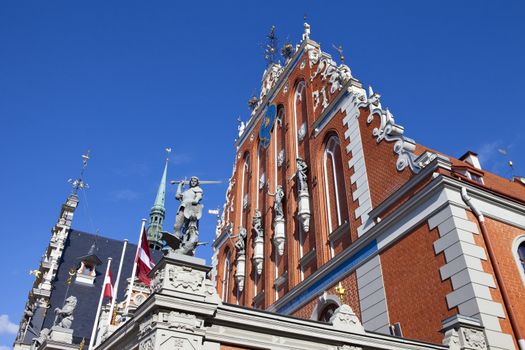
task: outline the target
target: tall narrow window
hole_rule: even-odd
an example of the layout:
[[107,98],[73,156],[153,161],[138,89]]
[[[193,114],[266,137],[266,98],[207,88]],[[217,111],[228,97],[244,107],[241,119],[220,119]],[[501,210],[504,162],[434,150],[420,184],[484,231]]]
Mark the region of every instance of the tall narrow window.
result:
[[223,272],[222,277],[223,275],[222,286],[222,300],[227,303],[229,302],[229,283],[230,279],[231,263],[231,255],[229,250],[227,250],[225,254],[226,257],[224,263],[223,268]]
[[521,243],[518,248],[518,256],[521,263],[522,269],[523,267],[522,273],[524,273],[525,275],[525,241]]
[[324,163],[324,181],[327,212],[328,233],[331,233],[344,223],[348,221],[348,208],[346,198],[346,194],[342,160],[341,155],[341,148],[339,138],[335,135],[331,135],[326,141],[325,150],[323,159]]

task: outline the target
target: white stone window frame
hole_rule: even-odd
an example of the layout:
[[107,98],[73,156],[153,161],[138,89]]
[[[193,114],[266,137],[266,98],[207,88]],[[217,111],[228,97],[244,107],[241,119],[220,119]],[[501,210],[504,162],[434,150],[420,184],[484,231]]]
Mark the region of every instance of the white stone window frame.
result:
[[223,271],[222,292],[222,301],[228,303],[227,296],[228,298],[229,283],[231,268],[231,254],[230,252],[226,255],[225,262],[223,267]]
[[518,253],[518,249],[521,244],[525,242],[525,235],[520,235],[514,239],[512,246],[512,251],[515,261],[517,267],[523,284],[524,284],[525,287],[525,269],[521,261]]
[[[330,234],[335,230],[332,226],[331,213],[331,205],[329,191],[329,185],[327,167],[328,155],[331,159],[331,163],[332,167],[334,188],[337,213],[337,228],[343,224],[341,217],[341,210],[338,187],[338,180],[336,171],[335,156],[334,150],[336,145],[341,146],[340,140],[336,135],[332,135],[327,139],[326,144],[323,155],[323,166],[324,174],[325,192],[327,212],[328,224],[328,229]],[[331,257],[334,257],[333,245],[330,241],[330,247]]]

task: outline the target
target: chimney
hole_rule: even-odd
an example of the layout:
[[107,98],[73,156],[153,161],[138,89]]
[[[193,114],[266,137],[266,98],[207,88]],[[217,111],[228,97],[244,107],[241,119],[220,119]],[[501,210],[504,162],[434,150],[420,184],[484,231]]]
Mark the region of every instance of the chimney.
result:
[[473,166],[474,168],[479,169],[481,170],[481,166],[479,161],[478,154],[471,151],[467,151],[466,153],[459,158],[462,161],[464,161],[469,164]]

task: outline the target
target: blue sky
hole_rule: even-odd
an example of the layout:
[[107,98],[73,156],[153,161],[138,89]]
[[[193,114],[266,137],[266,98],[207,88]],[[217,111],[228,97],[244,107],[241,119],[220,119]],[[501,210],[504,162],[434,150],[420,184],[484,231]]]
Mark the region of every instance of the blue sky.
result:
[[[0,3],[0,178],[2,237],[0,264],[4,282],[0,300],[0,350],[10,347],[14,338],[12,322],[18,324],[33,277],[27,271],[36,268],[49,239],[50,230],[69,191],[67,179],[78,175],[81,153],[90,148],[92,158],[85,177],[91,188],[81,196],[73,227],[116,238],[136,241],[141,217],[146,217],[153,202],[163,166],[165,146],[173,147],[169,178],[195,175],[209,180],[227,180],[231,173],[238,116],[248,119],[247,99],[254,93],[259,93],[261,76],[265,66],[262,47],[267,30],[274,24],[280,41],[299,42],[305,12],[312,27],[311,37],[336,57],[332,44],[344,46],[346,61],[356,78],[382,95],[383,106],[388,106],[407,135],[418,142],[456,157],[468,150],[479,152],[484,167],[509,178],[508,158],[513,160],[516,174],[525,175],[523,98],[525,70],[524,20],[525,8],[523,1],[349,1],[333,2],[307,1],[223,2],[127,1],[4,1]],[[205,187],[206,209],[222,206],[226,184]],[[214,218],[208,214],[201,223],[203,240],[211,241],[214,233]],[[177,204],[171,188],[167,200],[167,226],[171,229]],[[199,254],[210,259],[211,247],[202,248]],[[506,157],[497,152],[499,148],[508,150]]]

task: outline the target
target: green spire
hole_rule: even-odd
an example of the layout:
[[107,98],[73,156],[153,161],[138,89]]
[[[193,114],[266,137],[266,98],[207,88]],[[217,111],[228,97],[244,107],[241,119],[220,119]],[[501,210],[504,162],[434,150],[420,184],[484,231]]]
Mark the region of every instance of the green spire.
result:
[[147,232],[147,238],[151,249],[160,250],[162,247],[162,226],[165,216],[165,201],[166,185],[167,171],[169,158],[167,157],[163,173],[153,207],[151,209],[149,222]]
[[168,159],[166,159],[166,162],[161,180],[156,197],[153,207],[154,208],[158,208],[164,210],[165,201],[166,185],[167,171],[168,163]]

